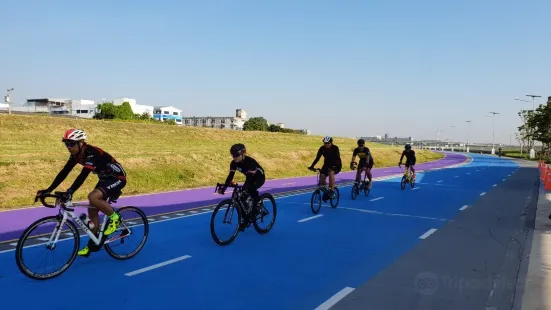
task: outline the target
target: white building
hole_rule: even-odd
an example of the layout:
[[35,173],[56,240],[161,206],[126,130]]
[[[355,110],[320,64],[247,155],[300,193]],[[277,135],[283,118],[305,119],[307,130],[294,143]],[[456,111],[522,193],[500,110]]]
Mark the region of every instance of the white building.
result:
[[28,99],[23,105],[23,107],[14,107],[12,104],[12,110],[15,111],[38,113],[48,113],[54,115],[72,116],[86,118],[91,118],[95,115],[97,106],[96,102],[92,100],[86,100],[82,99],[74,100],[62,98],[42,98],[38,99]]
[[134,114],[138,114],[141,115],[145,113],[146,113],[151,116],[153,116],[154,107],[153,106],[145,105],[141,105],[137,104],[135,99],[128,98],[122,97],[120,97],[113,100],[113,104],[119,106],[123,104],[124,102],[128,102]]
[[170,119],[174,119],[177,125],[182,125],[182,110],[179,109],[172,106],[155,106],[153,110],[153,118],[158,120],[163,121]]
[[243,126],[247,119],[247,114],[245,110],[241,109],[236,109],[235,117],[228,116],[226,117],[209,116],[203,117],[185,117],[182,119],[184,126],[202,127],[206,127],[222,129],[242,130]]

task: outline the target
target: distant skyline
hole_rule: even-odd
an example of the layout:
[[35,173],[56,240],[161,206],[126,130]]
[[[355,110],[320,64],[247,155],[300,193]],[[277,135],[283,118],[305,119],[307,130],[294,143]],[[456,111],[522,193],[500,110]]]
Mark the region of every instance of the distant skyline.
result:
[[551,95],[550,77],[551,31],[548,20],[551,2],[540,0],[525,2],[508,0],[466,1],[309,1],[158,1],[153,4],[138,0],[80,2],[64,0],[54,1],[7,0],[2,3],[3,17],[0,21],[0,35],[3,47],[0,51],[0,86],[3,91],[13,86],[12,100],[16,105],[29,98],[54,97],[97,100],[124,97],[136,99],[139,105],[172,105],[183,110],[184,115],[233,115],[238,107],[247,110],[249,117],[262,116],[274,123],[283,122],[289,128],[309,128],[313,134],[341,136],[411,136],[415,139],[436,139],[437,128],[443,129],[440,139],[467,140],[466,120],[470,120],[471,142],[492,142],[492,111],[499,112],[495,119],[495,142],[507,144],[521,122],[517,114],[522,109],[532,109],[532,104],[513,100],[517,98],[531,101],[527,94],[541,95],[535,104],[544,104]]

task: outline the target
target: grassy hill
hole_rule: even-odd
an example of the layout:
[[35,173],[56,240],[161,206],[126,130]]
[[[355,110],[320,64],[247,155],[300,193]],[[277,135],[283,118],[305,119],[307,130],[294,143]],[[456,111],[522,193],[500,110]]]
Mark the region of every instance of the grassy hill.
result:
[[[307,168],[315,157],[317,149],[322,145],[321,137],[267,132],[250,132],[175,126],[133,122],[74,119],[55,117],[0,114],[0,209],[11,209],[31,205],[36,191],[48,187],[68,158],[69,153],[61,141],[62,134],[67,129],[73,127],[84,129],[88,134],[88,143],[102,148],[121,162],[128,175],[128,183],[122,195],[146,193],[214,185],[225,180],[230,162],[229,148],[233,143],[242,142],[247,146],[248,154],[257,159],[266,171],[268,179],[308,175],[313,175]],[[376,167],[396,166],[402,149],[373,143],[367,143],[374,155]],[[355,139],[334,137],[335,144],[339,146],[344,164],[343,171],[349,171],[348,163],[356,143]],[[75,195],[76,199],[83,199],[97,181],[97,176],[91,175]],[[423,150],[417,150],[418,163],[439,159],[444,155]],[[77,167],[57,190],[64,190],[68,188],[80,171],[82,166]],[[244,179],[236,174],[238,182]]]

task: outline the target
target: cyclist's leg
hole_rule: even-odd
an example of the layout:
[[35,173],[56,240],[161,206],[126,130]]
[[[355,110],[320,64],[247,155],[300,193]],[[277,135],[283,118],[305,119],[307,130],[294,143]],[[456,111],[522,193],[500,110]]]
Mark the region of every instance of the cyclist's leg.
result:
[[320,170],[320,184],[321,186],[325,186],[326,184],[326,179],[329,174],[329,170],[324,164]]
[[103,213],[108,216],[110,220],[104,232],[105,235],[109,235],[116,231],[120,222],[118,214],[114,212],[113,208],[109,204],[106,200],[110,197],[120,195],[121,191],[126,185],[126,182],[127,181],[115,178],[100,181],[92,193],[90,193],[88,197],[92,205],[97,208]]
[[360,163],[357,168],[357,172],[355,180],[355,183],[360,183],[361,179],[362,168],[361,163]]
[[335,175],[337,175],[340,171],[342,167],[340,165],[338,166],[334,166],[329,172],[330,190],[331,197],[334,197],[335,179]]

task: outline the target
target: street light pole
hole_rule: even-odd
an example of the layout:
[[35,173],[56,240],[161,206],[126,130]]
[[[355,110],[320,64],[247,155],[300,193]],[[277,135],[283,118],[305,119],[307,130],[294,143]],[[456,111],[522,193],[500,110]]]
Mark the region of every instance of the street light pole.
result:
[[467,138],[466,151],[468,154],[469,150],[469,144],[470,128],[470,123],[473,122],[469,120],[465,122],[468,123],[467,128]]
[[[535,158],[534,141],[532,137],[531,142],[532,142],[531,144],[530,157],[531,159]],[[533,108],[533,116],[535,112],[535,103],[534,98],[539,98],[542,96],[536,95],[525,95],[532,98]]]
[[494,155],[495,153],[495,142],[494,144],[495,138],[495,115],[500,113],[496,112],[491,112],[489,113],[493,114],[493,123],[492,140],[492,149],[491,154]]

